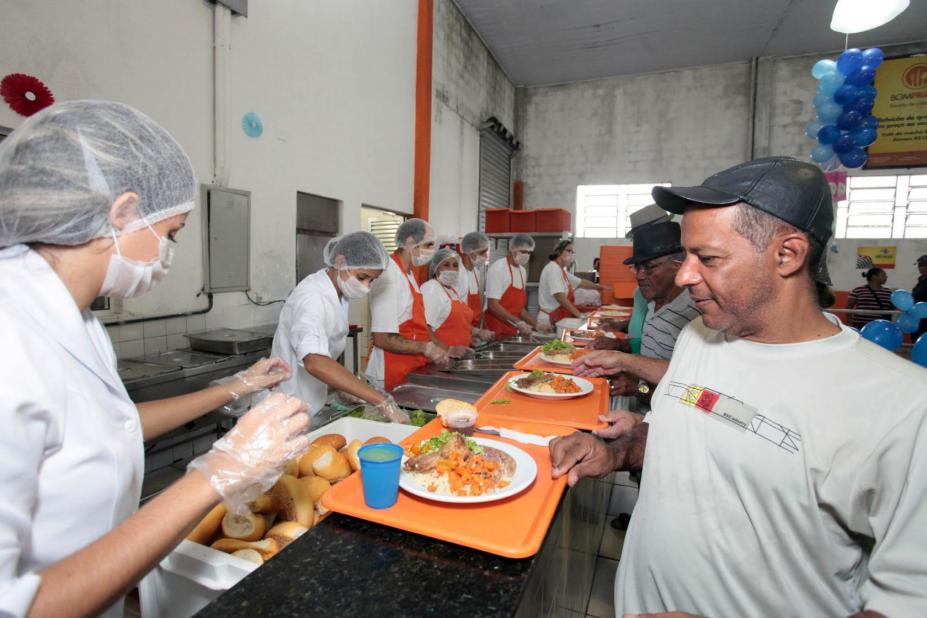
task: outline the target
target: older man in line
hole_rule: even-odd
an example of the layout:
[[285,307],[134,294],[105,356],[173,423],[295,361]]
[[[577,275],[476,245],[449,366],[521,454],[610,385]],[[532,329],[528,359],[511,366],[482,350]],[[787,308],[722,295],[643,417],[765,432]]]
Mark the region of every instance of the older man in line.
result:
[[[687,254],[676,281],[687,288],[703,315],[682,330],[667,371],[654,392],[650,417],[608,445],[588,434],[578,433],[552,442],[553,476],[567,475],[571,485],[583,476],[600,476],[614,469],[647,469],[614,584],[616,614],[683,612],[705,616],[927,616],[927,527],[927,371],[871,343],[820,312],[812,279],[834,223],[828,184],[818,168],[790,158],[769,158],[749,162],[716,174],[697,187],[655,188],[654,199],[667,210],[684,214],[681,239]],[[576,366],[580,373],[611,372],[608,352],[585,356]]]

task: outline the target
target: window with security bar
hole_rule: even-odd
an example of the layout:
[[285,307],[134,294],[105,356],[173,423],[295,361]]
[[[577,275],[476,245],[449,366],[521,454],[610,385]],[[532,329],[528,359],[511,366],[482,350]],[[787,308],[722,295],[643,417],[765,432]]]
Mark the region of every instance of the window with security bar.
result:
[[576,236],[582,238],[626,238],[631,226],[630,216],[637,211],[653,203],[651,192],[654,186],[671,186],[671,182],[655,183],[626,184],[616,185],[579,185],[577,189],[576,210]]
[[838,201],[835,238],[896,239],[927,238],[927,174],[911,175],[852,176],[847,178],[847,200]]

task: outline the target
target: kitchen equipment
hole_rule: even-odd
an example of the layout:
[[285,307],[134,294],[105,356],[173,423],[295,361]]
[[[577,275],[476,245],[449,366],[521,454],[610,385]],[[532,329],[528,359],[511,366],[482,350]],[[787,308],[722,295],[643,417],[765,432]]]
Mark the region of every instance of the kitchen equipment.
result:
[[463,373],[466,374],[490,376],[498,377],[508,372],[512,366],[512,360],[477,359],[456,360],[450,364],[446,370],[448,373],[459,374]]
[[246,330],[230,329],[219,329],[200,333],[184,335],[189,339],[191,349],[197,351],[212,352],[220,354],[229,354],[236,355],[269,348],[273,340],[273,336]]
[[481,383],[479,391],[452,390],[435,386],[428,386],[408,383],[397,386],[390,393],[401,407],[413,409],[421,409],[427,412],[435,413],[437,403],[444,399],[451,398],[474,403],[479,399],[481,391],[486,388]]

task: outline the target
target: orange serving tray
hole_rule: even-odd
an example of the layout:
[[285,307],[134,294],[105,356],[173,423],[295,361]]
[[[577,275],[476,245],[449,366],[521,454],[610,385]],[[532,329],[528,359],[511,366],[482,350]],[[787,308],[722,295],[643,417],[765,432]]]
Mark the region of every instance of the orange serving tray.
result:
[[[547,446],[530,445],[485,434],[474,435],[507,443],[518,447],[534,458],[538,468],[536,480],[525,491],[501,501],[473,504],[451,504],[415,497],[400,489],[396,504],[386,509],[371,509],[364,504],[360,474],[356,473],[331,488],[322,498],[323,505],[336,512],[509,558],[528,558],[539,551],[566,486],[566,475],[557,480],[551,479],[551,464]],[[494,418],[490,420],[481,416],[479,424],[500,426],[540,435],[568,435],[574,431],[570,428],[525,422],[509,422]],[[435,419],[399,444],[406,446],[439,434],[443,429],[440,419]]]
[[[508,389],[507,383],[510,378],[523,372],[514,370],[503,375],[475,404],[479,413],[510,421],[536,422],[588,430],[606,428],[606,424],[598,420],[598,416],[608,411],[610,391],[607,381],[602,378],[587,378],[594,386],[593,392],[582,397],[554,400],[531,397]],[[510,403],[492,403],[495,401],[507,401]]]
[[539,346],[515,363],[512,367],[524,371],[529,371],[540,370],[548,372],[572,375],[573,371],[570,365],[562,365],[546,362],[540,358],[541,350]]

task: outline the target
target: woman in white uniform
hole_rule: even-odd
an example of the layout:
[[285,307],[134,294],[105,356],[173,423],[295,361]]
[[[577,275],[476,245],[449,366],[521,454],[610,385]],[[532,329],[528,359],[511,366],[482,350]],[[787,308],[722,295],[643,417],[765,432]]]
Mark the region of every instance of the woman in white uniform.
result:
[[0,359],[0,553],[0,615],[122,615],[121,598],[222,498],[235,510],[275,482],[284,463],[307,449],[308,418],[300,401],[275,394],[243,417],[208,453],[193,461],[186,475],[138,510],[143,468],[143,440],[154,438],[191,419],[184,416],[211,397],[220,405],[230,397],[220,386],[189,397],[175,405],[134,406],[118,377],[114,352],[104,329],[88,308],[95,296],[126,298],[149,290],[168,273],[172,241],[193,206],[197,188],[191,164],[175,140],[150,118],[125,105],[98,101],[73,101],[50,107],[27,119],[0,147],[0,336],[5,350]]
[[345,349],[349,326],[348,317],[349,301],[366,297],[373,283],[388,265],[389,257],[381,242],[370,232],[358,231],[330,241],[325,248],[324,262],[326,267],[304,278],[290,294],[281,312],[273,344],[273,356],[278,356],[296,368],[291,377],[279,386],[281,392],[297,396],[308,404],[312,415],[316,415],[324,405],[331,387],[372,404],[392,421],[408,422],[408,415],[400,410],[391,396],[379,392],[360,380],[337,361]]
[[478,329],[472,325],[473,311],[466,301],[459,297],[457,288],[460,274],[459,265],[460,259],[457,253],[448,248],[442,248],[435,253],[429,265],[429,279],[421,287],[425,310],[426,321],[439,340],[448,347],[459,346],[466,348],[480,344],[482,340],[490,340],[494,336],[491,331]]
[[575,276],[567,270],[574,264],[574,249],[572,241],[567,239],[559,242],[549,256],[549,261],[542,271],[539,282],[539,303],[538,324],[552,328],[559,320],[570,317],[583,318],[583,314],[576,308],[575,291],[579,289],[601,290],[602,286]]

